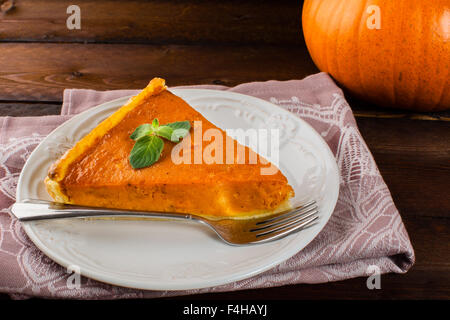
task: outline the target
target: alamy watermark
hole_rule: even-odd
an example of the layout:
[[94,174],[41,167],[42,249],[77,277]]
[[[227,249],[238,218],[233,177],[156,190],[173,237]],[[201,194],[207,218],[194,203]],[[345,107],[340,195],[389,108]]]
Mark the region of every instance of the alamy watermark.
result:
[[80,289],[81,287],[81,270],[79,266],[75,265],[69,265],[67,268],[66,273],[70,274],[66,281],[67,288],[72,290],[75,289]]
[[366,21],[366,25],[368,29],[373,30],[377,30],[381,29],[381,10],[379,6],[377,5],[369,5],[366,9],[366,13],[370,15],[369,16]]
[[66,21],[66,25],[69,30],[80,30],[81,28],[81,10],[79,6],[77,5],[71,5],[67,7],[66,13],[70,15],[67,19]]
[[[73,4],[67,7],[66,12],[69,16],[66,21],[66,25],[69,30],[81,30],[81,8],[77,5]],[[381,8],[377,5],[369,5],[366,9],[366,13],[369,15],[366,21],[366,27],[371,30],[377,30],[381,29]]]
[[[174,146],[171,153],[171,160],[175,165],[184,164],[261,164],[260,175],[273,175],[278,172],[280,144],[279,139],[280,136],[279,129],[227,129],[226,134],[220,130],[213,127],[203,131],[202,121],[194,121],[192,137],[190,134],[183,138],[182,142]],[[247,145],[251,150],[245,149]]]
[[381,270],[378,266],[374,265],[369,265],[366,270],[367,274],[371,274],[366,281],[366,285],[369,290],[377,289],[381,289]]

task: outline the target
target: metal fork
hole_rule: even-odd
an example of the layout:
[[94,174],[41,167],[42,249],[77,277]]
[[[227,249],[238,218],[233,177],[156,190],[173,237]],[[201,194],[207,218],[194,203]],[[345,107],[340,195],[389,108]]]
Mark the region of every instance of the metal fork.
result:
[[227,218],[217,219],[210,219],[191,214],[167,213],[134,211],[63,204],[54,202],[39,200],[25,200],[27,201],[14,203],[10,211],[21,221],[28,221],[50,219],[70,218],[107,217],[124,217],[155,218],[175,220],[190,220],[206,225],[215,231],[219,238],[228,244],[237,246],[263,243],[283,238],[293,233],[311,226],[315,223],[318,218],[318,208],[315,200],[310,201],[291,209],[270,216],[248,219],[231,219]]

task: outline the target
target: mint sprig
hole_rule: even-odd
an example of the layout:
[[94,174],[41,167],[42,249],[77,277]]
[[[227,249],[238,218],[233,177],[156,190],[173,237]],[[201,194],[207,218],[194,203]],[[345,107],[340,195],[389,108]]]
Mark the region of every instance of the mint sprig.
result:
[[164,125],[159,125],[158,119],[154,119],[151,124],[144,124],[137,127],[130,137],[132,139],[136,141],[135,145],[131,151],[129,158],[131,166],[135,169],[138,169],[150,166],[159,160],[164,146],[163,138],[173,142],[177,143],[188,134],[191,127],[189,121],[185,121],[175,122]]

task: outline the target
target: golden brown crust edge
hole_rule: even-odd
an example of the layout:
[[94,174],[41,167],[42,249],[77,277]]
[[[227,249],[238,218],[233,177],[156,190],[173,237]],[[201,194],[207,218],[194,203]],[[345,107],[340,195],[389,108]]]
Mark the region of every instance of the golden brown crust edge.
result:
[[147,87],[142,90],[139,94],[132,98],[123,106],[102,122],[88,134],[79,141],[73,148],[69,150],[58,160],[50,167],[48,174],[44,182],[48,192],[56,202],[70,203],[70,200],[64,191],[61,182],[64,178],[70,165],[80,156],[94,144],[97,139],[103,136],[120,122],[125,116],[145,99],[150,96],[158,94],[168,88],[165,85],[165,80],[160,78],[153,78],[150,82]]

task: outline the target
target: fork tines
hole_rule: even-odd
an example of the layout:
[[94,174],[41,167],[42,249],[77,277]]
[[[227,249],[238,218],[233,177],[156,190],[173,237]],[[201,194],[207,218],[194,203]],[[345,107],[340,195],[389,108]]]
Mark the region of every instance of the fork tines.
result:
[[250,232],[254,233],[255,237],[259,240],[280,238],[296,231],[311,226],[318,218],[318,208],[316,201],[312,200],[287,212],[279,214],[279,215],[266,220],[260,221],[256,223],[257,227],[249,230]]

